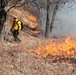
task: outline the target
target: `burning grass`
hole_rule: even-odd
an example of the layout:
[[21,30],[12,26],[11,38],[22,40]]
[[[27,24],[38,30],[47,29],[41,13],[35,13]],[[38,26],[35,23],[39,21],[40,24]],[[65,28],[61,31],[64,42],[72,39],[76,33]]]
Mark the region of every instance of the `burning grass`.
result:
[[39,47],[35,50],[32,51],[39,55],[43,57],[46,57],[54,59],[54,62],[60,61],[59,62],[65,61],[64,62],[66,61],[71,62],[75,62],[76,64],[76,55],[75,57],[76,49],[76,39],[72,39],[69,37],[65,39],[64,40],[59,42],[53,41],[48,44],[49,45],[41,45],[43,44],[39,45]]
[[[11,17],[17,16],[18,17],[20,21],[22,21],[24,25],[26,25],[30,28],[36,28],[38,26],[39,22],[39,21],[38,17],[32,14],[30,14],[32,13],[23,8],[13,8],[9,11],[9,15],[13,16]],[[33,10],[34,10],[34,9],[33,8]],[[27,14],[27,15],[26,16],[26,14]]]

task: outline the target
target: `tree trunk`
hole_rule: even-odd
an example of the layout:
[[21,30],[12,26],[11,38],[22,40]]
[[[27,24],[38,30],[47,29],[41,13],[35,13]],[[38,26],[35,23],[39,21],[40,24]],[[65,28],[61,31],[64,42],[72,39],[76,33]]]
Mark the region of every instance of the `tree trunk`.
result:
[[49,2],[49,0],[47,0],[47,14],[46,27],[45,36],[46,38],[50,38],[51,34],[51,33],[55,19],[56,14],[59,6],[60,5],[56,4],[55,9],[54,8],[52,19],[50,24],[50,13],[51,9],[50,11],[50,6],[48,6]]
[[58,3],[57,5],[56,3],[55,9],[54,9],[52,18],[50,26],[50,33],[52,30],[55,19],[57,12],[57,11],[59,7]]
[[47,12],[46,24],[45,35],[46,38],[49,38],[50,34],[50,8],[49,7],[51,6],[48,6],[49,4],[49,0],[47,0]]
[[0,5],[1,6],[0,9],[0,41],[4,41],[5,36],[4,38],[5,34],[5,30],[4,27],[5,29],[4,25],[6,20],[6,14],[7,14],[5,10],[4,11],[5,5],[5,4],[4,0],[1,0]]

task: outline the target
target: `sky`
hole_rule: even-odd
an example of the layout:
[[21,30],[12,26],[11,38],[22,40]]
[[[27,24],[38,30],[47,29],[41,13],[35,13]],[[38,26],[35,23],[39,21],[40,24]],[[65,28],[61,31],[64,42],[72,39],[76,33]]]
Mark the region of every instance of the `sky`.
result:
[[54,27],[52,33],[54,36],[67,36],[76,37],[76,4],[73,4],[73,6],[69,8],[68,9],[69,4],[67,4],[61,8],[59,8],[59,12],[58,10],[56,18],[54,25]]

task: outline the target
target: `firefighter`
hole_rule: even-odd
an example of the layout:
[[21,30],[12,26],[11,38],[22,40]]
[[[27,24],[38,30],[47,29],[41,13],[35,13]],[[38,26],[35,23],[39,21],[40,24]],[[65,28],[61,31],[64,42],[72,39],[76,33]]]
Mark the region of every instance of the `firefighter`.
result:
[[21,31],[21,23],[16,15],[15,17],[14,15],[14,20],[12,26],[11,31],[13,34],[14,40],[17,42],[21,42],[21,41],[18,36],[20,31]]

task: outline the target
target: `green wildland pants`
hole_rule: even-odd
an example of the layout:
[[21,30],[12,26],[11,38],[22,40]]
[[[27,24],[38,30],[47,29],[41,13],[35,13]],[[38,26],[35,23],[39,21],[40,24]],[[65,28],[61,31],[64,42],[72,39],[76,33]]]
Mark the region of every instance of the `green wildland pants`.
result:
[[18,36],[19,34],[18,30],[14,30],[13,33],[14,38],[16,42],[20,42],[21,41]]

